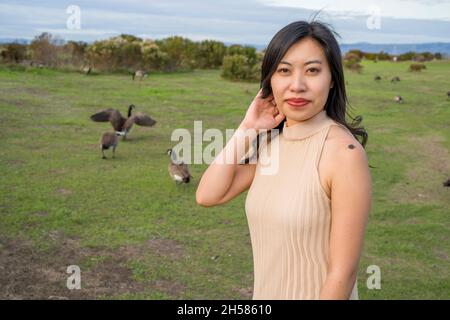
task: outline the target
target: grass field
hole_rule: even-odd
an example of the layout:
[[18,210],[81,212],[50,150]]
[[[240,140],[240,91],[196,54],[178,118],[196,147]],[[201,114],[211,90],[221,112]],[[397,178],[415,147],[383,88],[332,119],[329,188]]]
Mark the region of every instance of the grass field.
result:
[[[52,298],[141,299],[250,299],[253,285],[253,264],[249,232],[244,210],[245,193],[224,206],[205,209],[195,204],[195,189],[207,165],[191,165],[192,184],[176,186],[167,173],[168,157],[165,150],[177,143],[170,140],[174,128],[188,128],[192,133],[195,120],[203,120],[203,128],[235,129],[258,89],[258,84],[229,82],[220,78],[220,70],[211,70],[171,74],[152,74],[140,83],[124,75],[86,75],[43,69],[15,70],[0,65],[0,299]],[[420,73],[408,72],[409,63],[365,62],[362,74],[346,74],[347,86],[354,115],[362,114],[369,137],[367,148],[373,180],[373,206],[368,226],[358,278],[360,299],[450,299],[449,224],[450,188],[444,188],[442,182],[450,177],[450,100],[446,95],[450,88],[450,62],[427,62],[427,69]],[[104,108],[119,108],[123,114],[130,103],[159,122],[154,128],[134,127],[127,141],[119,143],[115,159],[102,160],[98,144],[101,133],[111,130],[109,123],[94,123],[88,119],[91,114]],[[66,267],[77,264],[81,268],[82,290],[68,290]],[[366,285],[369,274],[365,271],[371,264],[381,267],[381,290],[369,290]],[[405,104],[395,104],[393,97],[399,94],[405,99]],[[388,80],[397,74],[401,82],[392,83]],[[376,73],[384,79],[378,83],[372,80]]]

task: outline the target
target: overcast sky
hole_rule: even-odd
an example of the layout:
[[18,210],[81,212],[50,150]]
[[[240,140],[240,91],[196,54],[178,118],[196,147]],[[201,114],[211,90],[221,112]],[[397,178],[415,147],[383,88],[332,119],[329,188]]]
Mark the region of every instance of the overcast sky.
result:
[[[138,0],[119,1],[117,0],[69,1],[44,0],[40,1],[18,1],[0,0],[0,38],[21,38],[30,39],[45,31],[58,35],[67,40],[82,40],[89,41],[105,38],[122,33],[126,33],[153,39],[179,35],[195,40],[214,39],[230,43],[266,45],[277,31],[289,23],[298,20],[309,20],[318,10],[322,10],[319,16],[320,20],[330,23],[341,36],[340,43],[370,42],[375,43],[405,43],[450,42],[450,0],[343,0],[339,1],[319,0],[312,1],[294,0]],[[80,7],[80,30],[73,24],[67,26],[67,21],[75,21],[66,10],[71,4]]]

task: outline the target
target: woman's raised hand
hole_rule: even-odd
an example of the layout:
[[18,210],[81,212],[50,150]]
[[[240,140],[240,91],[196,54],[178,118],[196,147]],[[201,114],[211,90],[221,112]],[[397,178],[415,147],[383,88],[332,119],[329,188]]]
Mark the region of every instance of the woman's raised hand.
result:
[[240,125],[246,129],[253,129],[257,130],[264,129],[268,130],[272,129],[278,125],[286,116],[279,110],[275,104],[273,94],[265,99],[262,98],[262,88],[255,97],[250,105],[242,122]]

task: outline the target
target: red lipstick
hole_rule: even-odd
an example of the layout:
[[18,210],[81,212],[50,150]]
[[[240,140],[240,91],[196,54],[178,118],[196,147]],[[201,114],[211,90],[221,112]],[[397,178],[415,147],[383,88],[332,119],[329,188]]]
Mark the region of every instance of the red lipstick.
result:
[[306,99],[300,98],[291,98],[286,100],[288,104],[294,107],[302,107],[306,105],[312,101]]

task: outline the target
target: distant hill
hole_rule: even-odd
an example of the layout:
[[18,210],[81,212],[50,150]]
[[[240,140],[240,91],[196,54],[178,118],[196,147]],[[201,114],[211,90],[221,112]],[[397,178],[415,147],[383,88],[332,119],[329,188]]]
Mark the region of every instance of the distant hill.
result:
[[[422,52],[428,52],[435,53],[439,52],[445,55],[450,56],[450,43],[431,43],[409,44],[376,44],[360,42],[361,43],[345,44],[340,44],[340,47],[343,54],[353,49],[357,49],[366,52],[378,53],[381,51],[391,54],[401,54],[409,51]],[[254,44],[247,44],[250,46],[254,47],[259,51],[260,51],[266,48],[266,45]],[[234,43],[225,43],[228,46]]]
[[352,49],[357,49],[366,52],[370,52],[377,53],[381,51],[391,54],[401,54],[409,51],[422,52],[428,52],[435,53],[439,52],[443,54],[450,55],[450,43],[431,43],[409,44],[376,44],[366,43],[360,42],[362,43],[346,44],[340,44],[341,50],[344,53]]
[[28,44],[32,41],[25,39],[4,38],[0,38],[0,44],[11,43]]

